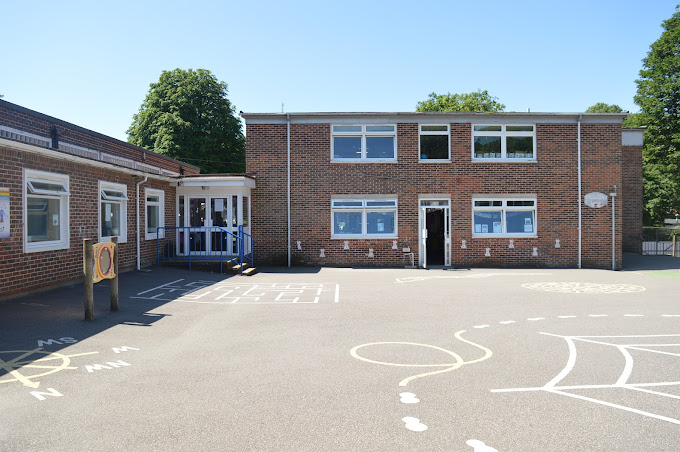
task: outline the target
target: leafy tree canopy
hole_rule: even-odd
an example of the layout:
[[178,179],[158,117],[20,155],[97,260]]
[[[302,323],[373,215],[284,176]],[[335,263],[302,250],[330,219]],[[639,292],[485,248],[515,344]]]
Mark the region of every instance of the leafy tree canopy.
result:
[[498,98],[491,96],[487,90],[480,90],[470,93],[454,94],[448,93],[444,95],[439,95],[433,92],[428,97],[425,101],[418,102],[416,106],[416,111],[421,112],[497,112],[505,110],[505,105],[498,102]]
[[586,113],[620,113],[624,110],[619,106],[615,104],[608,104],[599,102],[587,108]]
[[672,16],[662,23],[663,32],[660,37],[652,44],[643,64],[637,84],[637,93],[635,100],[646,120],[647,129],[643,151],[643,162],[645,197],[645,219],[647,223],[660,223],[665,218],[673,216],[680,211],[680,5]]
[[235,115],[235,110],[227,97],[227,84],[219,81],[209,70],[176,69],[171,71],[163,71],[157,83],[152,83],[146,97],[127,132],[128,142],[200,167],[202,173],[245,172],[245,141],[240,121]]

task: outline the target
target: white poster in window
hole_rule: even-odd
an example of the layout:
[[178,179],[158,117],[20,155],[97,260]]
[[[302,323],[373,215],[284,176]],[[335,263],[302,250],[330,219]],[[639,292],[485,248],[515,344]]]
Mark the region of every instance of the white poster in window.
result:
[[501,223],[499,222],[493,222],[493,233],[501,233],[502,231],[501,227]]
[[529,233],[533,232],[532,218],[525,218],[524,227],[524,231],[525,233]]
[[489,229],[488,224],[483,224],[482,227],[482,233],[488,233],[489,231]]
[[217,212],[222,213],[224,209],[224,200],[222,199],[215,199],[215,212]]
[[385,226],[384,223],[377,223],[377,231],[380,232],[384,232],[385,228],[383,227]]
[[475,224],[475,233],[481,233],[482,231],[482,225],[478,224]]
[[10,203],[9,188],[0,188],[0,238],[10,238]]
[[110,221],[112,217],[112,212],[111,214],[112,209],[111,208],[111,204],[107,203],[105,205],[105,217],[104,215],[105,221]]

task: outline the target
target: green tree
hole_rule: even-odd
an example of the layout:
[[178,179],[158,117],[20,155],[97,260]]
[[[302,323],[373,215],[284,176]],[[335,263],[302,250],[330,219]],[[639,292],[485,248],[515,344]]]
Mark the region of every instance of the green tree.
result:
[[163,71],[157,83],[152,83],[146,97],[127,132],[128,142],[200,167],[202,173],[245,172],[245,141],[240,121],[235,115],[235,110],[227,97],[227,84],[219,81],[210,71],[204,69],[192,70],[175,69],[171,71]]
[[480,90],[470,93],[454,94],[448,93],[444,95],[439,95],[433,92],[428,97],[425,101],[418,102],[416,106],[416,111],[421,112],[499,112],[505,110],[505,105],[498,102],[498,98],[491,96],[487,90]]
[[588,108],[585,112],[588,113],[620,113],[624,110],[619,106],[615,104],[609,104],[598,102]]
[[672,17],[662,23],[663,32],[660,37],[652,44],[643,64],[637,84],[637,93],[635,100],[646,119],[647,128],[643,153],[644,188],[645,192],[645,219],[647,223],[660,223],[663,219],[676,214],[680,209],[680,4]]

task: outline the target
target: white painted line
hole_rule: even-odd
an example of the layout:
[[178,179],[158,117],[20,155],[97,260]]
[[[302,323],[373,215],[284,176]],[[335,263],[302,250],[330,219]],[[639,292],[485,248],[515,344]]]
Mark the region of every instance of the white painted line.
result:
[[623,346],[617,346],[616,348],[622,353],[625,359],[625,364],[624,369],[621,374],[615,385],[622,386],[626,384],[629,377],[632,372],[633,368],[633,359],[627,349]]
[[334,302],[337,303],[339,302],[339,284],[336,283],[335,292],[335,297]]
[[628,348],[643,351],[673,356],[680,356],[680,354],[676,353],[665,352],[660,350],[648,349],[640,347],[629,346]]
[[626,344],[626,347],[655,347],[680,346],[680,344],[669,344],[665,343],[663,344]]
[[534,318],[527,318],[527,321],[532,321],[545,320],[545,318],[541,317],[536,317]]
[[184,280],[185,279],[180,279],[178,280],[164,284],[160,286],[155,287],[151,289],[135,294],[137,295],[141,295],[164,287],[172,284],[177,283]]
[[665,335],[636,335],[614,336],[574,336],[572,337],[583,338],[638,338],[661,337],[680,337],[680,334],[669,334]]
[[515,323],[515,321],[514,320],[511,320],[507,321],[500,321],[499,324],[503,324],[503,325]]
[[569,374],[573,368],[575,364],[577,354],[574,341],[570,337],[541,332],[540,334],[563,338],[567,342],[569,353],[569,357],[567,363],[561,372],[549,382],[545,386],[545,388],[552,388]]
[[491,325],[476,325],[478,326],[474,326],[472,327],[478,329],[485,328],[486,328],[490,326]]
[[588,315],[588,317],[608,317],[608,315],[604,314],[592,314]]
[[680,315],[670,315],[667,314],[663,315],[660,316],[664,317],[680,317]]
[[627,389],[648,393],[664,397],[672,398],[676,399],[680,399],[680,396],[661,392],[644,389],[638,387],[634,387],[626,386]]
[[579,395],[566,392],[557,391],[551,390],[553,391],[547,391],[557,394],[565,395],[565,396],[587,401],[606,406],[619,409],[626,411],[631,412],[645,416],[669,422],[675,424],[680,425],[680,420],[658,415],[640,410],[595,399]]
[[[621,387],[610,384],[593,384],[591,385],[578,385],[556,386],[552,389],[557,390],[568,390],[591,389],[606,389],[619,388]],[[658,383],[646,383],[626,384],[623,388],[631,389],[635,388],[648,387],[679,386],[680,382],[660,382]],[[546,390],[546,387],[525,387],[523,388],[511,388],[493,389],[489,391],[496,393],[513,392],[532,392]]]
[[644,317],[644,315],[640,314],[625,314],[624,317]]
[[578,316],[574,315],[565,315],[561,316],[557,316],[557,317],[562,319],[571,318],[575,318]]

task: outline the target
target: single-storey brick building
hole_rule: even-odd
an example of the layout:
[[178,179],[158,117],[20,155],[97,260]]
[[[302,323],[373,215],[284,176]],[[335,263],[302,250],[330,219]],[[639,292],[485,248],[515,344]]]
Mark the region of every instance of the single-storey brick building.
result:
[[[119,267],[122,271],[155,264],[157,260],[158,239],[173,258],[197,254],[210,259],[214,254],[235,255],[233,234],[241,225],[248,233],[250,188],[255,186],[253,179],[242,175],[200,175],[199,168],[8,102],[0,100],[0,299],[16,294],[57,284],[77,281],[83,278],[83,239],[106,240],[117,235],[119,246]],[[199,228],[212,227],[212,233]]]
[[258,263],[343,266],[399,266],[411,264],[422,266],[512,266],[621,268],[623,250],[634,250],[642,227],[642,129],[621,129],[625,114],[553,113],[307,113],[269,114],[247,113],[245,117],[247,136],[247,171],[256,177],[252,216]]

